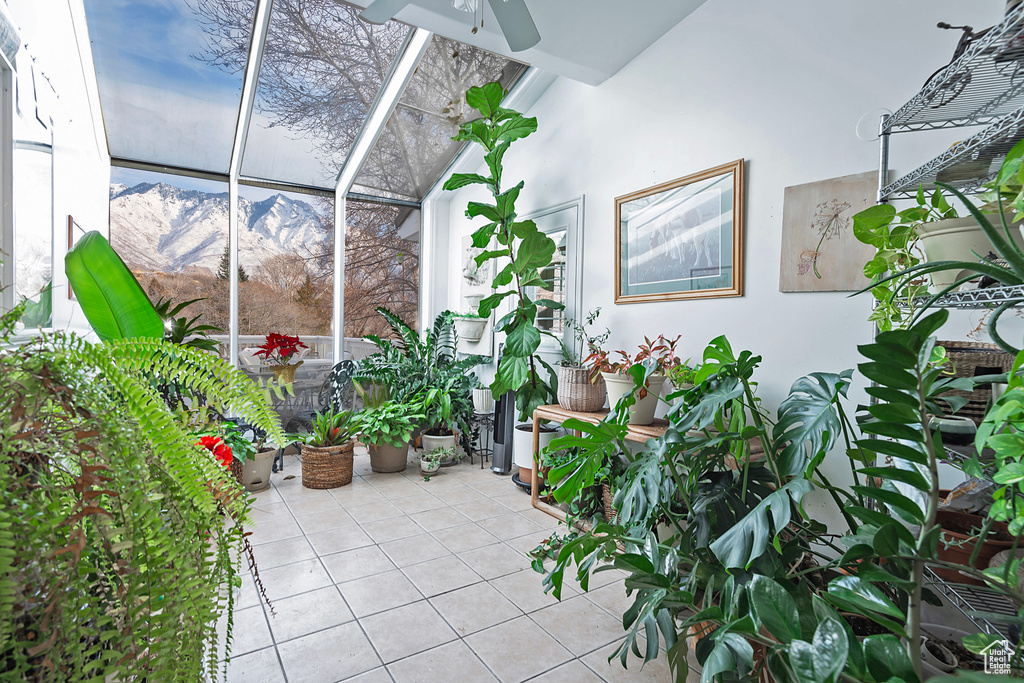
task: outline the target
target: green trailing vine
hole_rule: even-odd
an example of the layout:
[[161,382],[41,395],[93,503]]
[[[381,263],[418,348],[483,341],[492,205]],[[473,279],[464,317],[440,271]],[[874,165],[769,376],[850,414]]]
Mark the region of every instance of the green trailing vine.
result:
[[444,183],[444,190],[455,190],[474,184],[485,185],[493,197],[493,203],[469,202],[466,214],[468,218],[482,217],[490,221],[472,234],[473,247],[486,250],[476,257],[477,265],[494,260],[499,270],[492,283],[495,293],[480,301],[478,315],[486,318],[506,299],[512,298],[513,309],[496,323],[495,328],[505,334],[505,345],[491,389],[494,396],[501,396],[510,391],[515,392],[521,420],[529,419],[535,409],[557,393],[557,374],[551,366],[536,355],[541,342],[542,331],[536,325],[538,308],[563,309],[563,304],[552,300],[531,298],[530,289],[547,287],[539,271],[551,264],[556,244],[530,220],[517,221],[516,202],[524,185],[522,181],[508,189],[502,191],[503,157],[514,141],[528,136],[537,130],[537,120],[500,106],[504,93],[500,83],[494,82],[467,90],[466,103],[481,113],[481,118],[462,124],[454,140],[478,143],[484,150],[488,175],[456,173]]
[[[201,351],[156,340],[119,340],[96,345],[59,333],[0,354],[0,612],[0,678],[7,680],[54,681],[150,680],[191,681],[219,678],[217,619],[227,614],[227,640],[230,644],[235,590],[241,583],[238,558],[248,549],[242,525],[248,514],[248,499],[228,472],[200,447],[186,424],[162,402],[156,383],[173,381],[201,394],[223,411],[236,413],[283,444],[284,436],[262,390],[223,361]],[[0,318],[0,338],[9,334],[18,310]]]

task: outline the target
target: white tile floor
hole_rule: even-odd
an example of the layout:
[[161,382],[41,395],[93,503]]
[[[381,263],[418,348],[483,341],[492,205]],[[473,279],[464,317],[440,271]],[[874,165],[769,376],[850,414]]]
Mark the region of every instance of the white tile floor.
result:
[[257,495],[252,540],[262,580],[274,610],[258,599],[252,577],[246,574],[235,613],[233,642],[227,680],[250,683],[410,682],[541,681],[671,681],[665,655],[643,668],[635,657],[626,671],[617,659],[606,661],[624,635],[620,620],[627,602],[621,573],[598,573],[587,595],[567,584],[560,603],[542,591],[541,576],[532,570],[526,554],[558,525],[555,519],[531,507],[529,495],[517,489],[509,478],[464,462],[424,481],[415,462],[402,474],[373,474],[364,450],[358,448],[352,484],[325,492],[301,487],[301,463],[288,456],[284,473],[273,474],[272,489]]

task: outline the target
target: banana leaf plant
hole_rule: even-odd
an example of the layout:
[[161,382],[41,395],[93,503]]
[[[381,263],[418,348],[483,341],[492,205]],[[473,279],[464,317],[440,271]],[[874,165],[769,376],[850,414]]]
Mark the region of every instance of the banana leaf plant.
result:
[[94,331],[102,341],[136,338],[162,339],[164,335],[164,322],[134,275],[101,233],[90,230],[65,255],[65,270],[70,284],[85,315]]
[[[773,420],[754,395],[753,373],[761,359],[747,351],[735,353],[723,337],[706,348],[697,386],[679,393],[667,432],[634,455],[624,448],[625,422],[616,412],[597,425],[565,423],[582,434],[555,440],[550,449],[577,448],[578,457],[548,472],[556,500],[569,501],[591,483],[602,459],[622,453],[629,461],[625,479],[614,499],[619,515],[566,542],[545,581],[557,597],[571,566],[585,591],[592,573],[616,568],[629,574],[624,583],[634,602],[621,618],[626,635],[616,653],[625,665],[630,651],[646,660],[657,658],[663,641],[677,681],[687,678],[687,636],[692,636],[703,682],[734,680],[766,670],[777,680],[797,683],[847,681],[921,683],[921,605],[939,601],[926,584],[925,566],[947,566],[977,577],[988,575],[972,566],[949,565],[936,559],[940,532],[936,523],[938,436],[929,430],[928,415],[938,411],[937,396],[951,389],[972,387],[973,381],[944,375],[944,358],[934,352],[934,333],[948,317],[941,310],[905,330],[882,333],[874,344],[859,347],[866,360],[857,369],[876,384],[868,390],[879,403],[859,408],[852,422],[843,403],[854,374],[814,373],[796,380]],[[804,511],[805,497],[814,490],[831,498],[843,515],[846,529],[830,530]],[[848,460],[854,485],[835,486],[820,467],[826,456]],[[847,618],[852,614],[881,631],[860,640]],[[1021,605],[1018,588],[989,575],[990,586]],[[644,371],[634,367],[636,391],[643,385]],[[985,641],[979,634],[968,641],[977,650]]]

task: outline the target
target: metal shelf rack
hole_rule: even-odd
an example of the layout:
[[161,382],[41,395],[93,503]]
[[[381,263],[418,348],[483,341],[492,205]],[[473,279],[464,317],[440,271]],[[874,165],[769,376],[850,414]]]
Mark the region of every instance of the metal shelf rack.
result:
[[[961,584],[952,584],[936,575],[930,568],[925,568],[927,586],[943,595],[952,605],[981,630],[990,634],[999,634],[1009,639],[1009,621],[1016,617],[1016,611],[1012,603],[999,594],[985,588]],[[1006,616],[1006,621],[1000,620],[999,616]]]
[[[948,308],[973,309],[992,308],[1008,302],[1024,304],[1024,285],[996,287],[955,292],[944,295],[935,301],[932,306]],[[930,297],[916,297],[914,301],[915,307],[923,306]],[[902,298],[900,302],[906,302]]]
[[[932,190],[937,182],[945,182],[968,193],[975,192],[994,176],[1006,154],[1024,132],[1024,4],[1008,13],[1004,20],[971,42],[962,55],[933,76],[914,97],[893,114],[881,117],[880,137],[879,201],[912,197],[920,185]],[[958,143],[921,167],[888,184],[890,137],[896,133],[972,126],[987,125],[985,129]]]
[[932,77],[913,98],[887,119],[882,129],[883,133],[902,132],[989,124],[1024,106],[1024,10],[1019,8],[1009,13],[1004,19],[981,37],[974,40],[960,57]]

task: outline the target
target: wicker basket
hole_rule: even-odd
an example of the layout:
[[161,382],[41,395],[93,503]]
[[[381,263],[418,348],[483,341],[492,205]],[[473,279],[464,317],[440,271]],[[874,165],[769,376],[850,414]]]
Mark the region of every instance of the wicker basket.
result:
[[239,485],[243,485],[243,464],[238,458],[232,458],[229,469],[232,475],[237,481]]
[[605,520],[610,523],[612,523],[617,515],[618,511],[612,505],[614,494],[607,484],[602,484],[602,496]]
[[606,398],[605,380],[600,375],[595,383],[590,382],[588,368],[561,366],[559,370],[557,396],[559,405],[566,410],[581,412],[594,412],[603,408]]
[[[945,348],[949,359],[954,365],[956,377],[968,377],[1009,372],[1012,368],[1014,357],[993,344],[957,341],[940,341],[936,343]],[[985,415],[992,392],[991,384],[980,384],[972,391],[951,390],[942,395],[946,395],[967,397],[970,401],[955,414],[969,418],[980,425]]]
[[329,489],[346,485],[352,482],[354,441],[350,441],[342,446],[323,448],[304,446],[301,451],[302,473],[302,485],[307,488],[316,489]]

